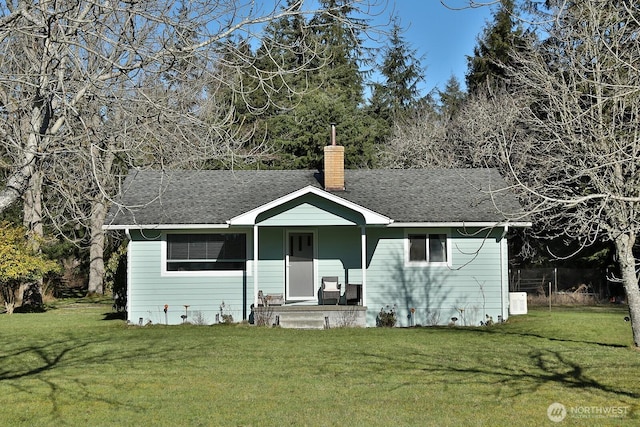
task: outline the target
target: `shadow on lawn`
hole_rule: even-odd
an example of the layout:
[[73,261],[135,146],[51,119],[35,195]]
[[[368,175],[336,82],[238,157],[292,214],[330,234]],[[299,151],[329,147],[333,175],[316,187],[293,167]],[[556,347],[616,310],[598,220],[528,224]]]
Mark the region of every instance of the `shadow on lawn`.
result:
[[101,320],[109,321],[114,320],[118,320],[123,321],[121,320],[126,320],[127,316],[126,312],[106,312],[108,313],[103,313],[103,319]]
[[[27,392],[33,401],[42,404],[42,417],[59,417],[62,401],[67,401],[71,395],[83,402],[101,402],[116,407],[126,407],[132,410],[142,410],[143,408],[129,402],[118,401],[118,393],[100,394],[91,389],[94,384],[86,378],[86,373],[93,371],[99,372],[101,366],[139,354],[139,350],[132,350],[128,353],[108,351],[109,338],[94,338],[80,339],[69,335],[68,339],[60,339],[46,343],[17,347],[0,356],[0,385],[13,388],[18,392]],[[52,408],[48,413],[45,409],[48,405]],[[102,350],[95,350],[102,347]]]
[[[140,342],[134,339],[123,346],[113,346],[114,336],[109,334],[101,336],[74,336],[70,334],[52,341],[26,344],[4,345],[4,350],[0,357],[0,385],[30,394],[35,401],[51,405],[51,412],[42,416],[59,416],[60,402],[69,400],[70,396],[82,402],[100,402],[116,407],[123,407],[136,411],[145,409],[126,399],[121,400],[117,390],[106,393],[95,389],[95,378],[108,378],[104,373],[104,366],[123,366],[127,368],[136,363],[147,365],[186,359],[185,355],[192,354],[200,348],[197,342],[192,345],[182,345],[177,352],[169,340],[159,341],[150,346],[148,341]],[[101,385],[106,387],[113,386],[107,382]]]
[[[618,386],[614,382],[607,384],[589,376],[580,362],[572,359],[563,351],[536,347],[528,344],[529,349],[514,355],[514,360],[521,359],[522,363],[496,358],[485,358],[480,355],[476,360],[466,359],[446,358],[431,362],[435,357],[428,352],[418,355],[414,354],[405,359],[398,355],[369,354],[373,357],[390,357],[394,365],[401,366],[423,364],[422,370],[433,380],[433,375],[441,375],[448,380],[459,383],[469,383],[492,384],[500,387],[500,392],[517,396],[537,391],[546,384],[558,384],[564,388],[599,391],[636,399],[640,398],[640,391]],[[549,337],[532,333],[513,332],[496,329],[454,329],[448,330],[458,339],[464,339],[466,334],[478,335],[492,334],[517,335],[527,338],[539,338],[545,340],[608,347],[613,349],[629,347],[624,345]]]
[[[546,336],[539,334],[532,333],[504,331],[500,331],[499,333],[505,335],[515,335],[523,337],[530,337],[537,338],[550,341],[554,341],[572,343],[584,344],[615,348],[627,348],[630,346],[621,344],[606,343],[594,341],[579,340],[564,338],[558,338]],[[493,331],[487,330],[488,333]]]
[[[73,351],[86,346],[88,343],[70,346],[60,342],[53,342],[38,346],[34,345],[27,347],[17,349],[9,353],[0,356],[0,381],[15,380],[39,374],[52,369],[59,365],[62,359],[68,354]],[[18,367],[18,369],[12,369],[15,364],[14,359],[24,358],[30,360],[38,360],[32,364],[26,362]],[[54,347],[61,346],[59,350]]]
[[[143,360],[149,363],[156,362],[161,355],[163,361],[170,361],[183,357],[183,353],[174,353],[170,342],[159,342],[151,347],[144,343],[128,345],[125,350],[119,345],[115,351],[113,344],[113,337],[108,336],[80,337],[69,336],[65,339],[60,339],[41,344],[35,344],[20,346],[6,350],[0,357],[0,382],[20,379],[59,369],[69,369],[73,370],[79,368],[96,369],[103,365],[118,363],[124,361],[130,362]],[[181,351],[188,352],[197,348],[197,344],[193,344],[193,347],[182,346]],[[169,352],[172,356],[166,357]]]
[[[596,390],[636,399],[640,397],[640,393],[622,389],[602,383],[586,375],[580,365],[564,356],[557,351],[536,349],[530,352],[530,357],[537,370],[527,369],[508,371],[504,367],[483,365],[478,367],[464,368],[449,366],[443,369],[448,373],[455,373],[467,375],[480,375],[486,377],[493,377],[497,385],[508,385],[510,389],[514,390],[516,395],[533,392],[545,384],[556,383],[564,387],[583,390],[587,389]],[[426,368],[427,372],[432,369]]]
[[500,394],[509,395],[513,397],[536,392],[542,387],[549,384],[558,384],[564,388],[599,391],[636,399],[640,398],[640,393],[603,383],[587,375],[581,364],[562,355],[560,351],[545,349],[531,349],[528,354],[529,362],[514,367],[514,362],[502,363],[502,359],[487,360],[480,357],[472,363],[468,360],[460,361],[455,358],[446,358],[445,361],[425,362],[433,359],[433,355],[426,353],[418,355],[414,354],[406,358],[397,354],[377,354],[371,353],[366,355],[376,359],[384,358],[395,366],[407,366],[423,364],[421,369],[427,376],[429,384],[441,375],[443,380],[459,384],[477,384],[497,386]]

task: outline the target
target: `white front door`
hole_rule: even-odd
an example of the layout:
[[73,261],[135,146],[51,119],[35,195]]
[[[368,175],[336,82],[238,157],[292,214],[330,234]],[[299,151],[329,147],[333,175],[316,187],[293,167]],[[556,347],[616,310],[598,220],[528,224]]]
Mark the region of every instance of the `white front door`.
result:
[[287,268],[287,300],[308,300],[316,298],[314,263],[315,256],[314,245],[314,233],[310,232],[288,232]]

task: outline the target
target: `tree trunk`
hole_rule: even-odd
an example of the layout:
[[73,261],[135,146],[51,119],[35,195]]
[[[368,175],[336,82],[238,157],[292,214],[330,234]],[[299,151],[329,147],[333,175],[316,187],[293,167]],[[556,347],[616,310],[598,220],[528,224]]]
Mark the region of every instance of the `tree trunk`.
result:
[[35,251],[39,251],[40,247],[40,240],[44,235],[42,216],[42,185],[43,181],[42,172],[38,171],[34,171],[29,182],[29,188],[25,191],[23,199],[24,200],[23,209],[23,224],[31,236],[30,243],[32,247]]
[[621,272],[623,285],[626,293],[633,334],[633,341],[636,348],[640,348],[640,289],[638,283],[638,277],[636,274],[636,266],[633,252],[633,248],[636,238],[635,234],[630,233],[626,234],[622,234],[616,238],[615,245]]
[[92,208],[91,219],[90,264],[88,290],[88,294],[101,294],[104,292],[103,283],[105,269],[104,258],[105,234],[102,228],[107,211],[107,207],[105,203],[104,199],[94,200]]
[[4,300],[4,304],[6,312],[6,314],[13,314],[16,303],[16,293],[15,284],[11,283],[2,283],[0,286],[0,294]]
[[31,179],[36,170],[36,166],[37,160],[36,155],[39,151],[40,144],[42,140],[42,130],[48,127],[50,117],[46,112],[48,109],[44,107],[43,102],[36,102],[32,109],[30,119],[26,130],[28,134],[24,147],[22,147],[20,156],[21,165],[7,178],[4,189],[0,190],[0,213],[3,212],[10,206],[22,197],[32,183]]
[[17,201],[18,201],[27,187],[28,179],[24,174],[28,168],[25,168],[25,170],[21,170],[12,175],[7,181],[4,189],[0,190],[0,212],[3,212]]
[[4,304],[5,306],[6,314],[10,315],[13,314],[15,307],[15,302],[6,302],[6,300]]
[[[29,234],[29,247],[36,253],[40,252],[41,246],[41,241],[44,235],[42,216],[42,195],[43,175],[41,171],[34,169],[29,180],[29,185],[23,196],[23,223]],[[43,280],[41,278],[32,282],[27,283],[20,285],[18,301],[19,305],[34,308],[41,308],[43,304]]]

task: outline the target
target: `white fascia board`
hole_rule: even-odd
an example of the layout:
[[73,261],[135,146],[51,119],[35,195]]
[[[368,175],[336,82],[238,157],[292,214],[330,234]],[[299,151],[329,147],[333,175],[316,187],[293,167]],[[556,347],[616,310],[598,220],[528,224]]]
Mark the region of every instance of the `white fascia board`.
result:
[[150,230],[174,230],[178,229],[182,230],[193,229],[222,229],[229,228],[229,224],[133,224],[129,225],[103,225],[102,230],[135,230],[139,229]]
[[313,194],[337,204],[362,214],[367,225],[388,225],[394,222],[392,219],[371,210],[355,203],[351,202],[336,195],[313,186],[308,186],[279,198],[265,204],[259,207],[230,219],[227,224],[234,226],[241,225],[254,225],[258,215],[283,204],[308,194]]
[[489,227],[493,228],[512,227],[510,228],[519,227],[532,227],[532,222],[395,222],[387,226],[392,227],[419,228],[433,227],[437,228],[448,227]]

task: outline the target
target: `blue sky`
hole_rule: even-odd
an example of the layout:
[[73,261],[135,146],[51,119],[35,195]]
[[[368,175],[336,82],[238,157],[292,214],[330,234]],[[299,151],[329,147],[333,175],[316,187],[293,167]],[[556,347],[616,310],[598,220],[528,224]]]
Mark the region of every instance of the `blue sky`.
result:
[[[423,96],[435,87],[443,90],[447,81],[452,75],[456,76],[464,89],[464,79],[467,69],[467,63],[466,56],[472,55],[477,39],[488,22],[492,22],[492,8],[485,7],[457,10],[451,10],[442,5],[440,0],[390,0],[386,15],[393,11],[399,18],[401,26],[405,28],[404,39],[415,50],[418,57],[422,57],[421,64],[426,69],[425,80],[421,86]],[[463,0],[444,0],[450,7],[461,7],[467,2]],[[382,21],[384,17],[378,17],[375,21]]]

